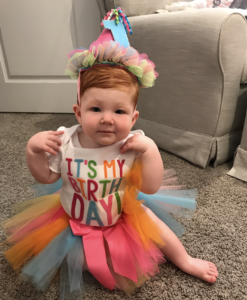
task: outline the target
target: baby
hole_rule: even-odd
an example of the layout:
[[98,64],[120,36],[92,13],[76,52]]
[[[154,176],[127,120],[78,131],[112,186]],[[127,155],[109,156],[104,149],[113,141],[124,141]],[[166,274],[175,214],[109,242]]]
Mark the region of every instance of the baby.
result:
[[[107,20],[103,21],[106,28],[88,50],[79,48],[71,53],[66,72],[74,79],[78,77],[78,103],[72,107],[79,124],[69,128],[61,127],[56,131],[48,131],[37,133],[28,142],[26,152],[28,166],[35,179],[42,184],[54,184],[62,177],[62,186],[59,192],[34,199],[23,204],[26,209],[6,222],[4,226],[8,232],[12,233],[8,240],[15,245],[4,254],[15,270],[27,261],[31,261],[22,270],[21,276],[31,280],[39,288],[43,290],[50,282],[61,267],[61,283],[63,292],[69,285],[70,293],[81,292],[82,270],[86,268],[101,284],[110,289],[116,287],[129,292],[160,271],[157,265],[164,262],[164,255],[183,271],[210,283],[214,283],[218,275],[217,268],[213,263],[193,258],[188,254],[176,235],[170,222],[172,217],[165,213],[163,204],[168,204],[169,212],[178,211],[179,207],[193,210],[195,206],[195,199],[160,195],[155,195],[162,183],[164,174],[163,163],[157,147],[151,139],[145,136],[141,130],[131,131],[140,113],[136,110],[140,87],[152,87],[158,74],[154,70],[155,66],[145,54],[140,54],[129,45],[125,30],[132,30],[120,7],[107,14]],[[145,198],[145,202],[137,200],[138,191],[141,199]],[[174,219],[176,227],[182,226]],[[162,204],[158,207],[157,196]],[[69,274],[64,276],[66,269]]]
[[[163,163],[157,147],[151,139],[139,133],[133,134],[131,130],[140,113],[135,109],[137,103],[139,91],[139,87],[138,83],[132,75],[125,70],[110,66],[101,66],[82,73],[80,80],[81,84],[80,93],[80,104],[74,104],[73,109],[76,117],[80,125],[71,137],[75,147],[85,149],[89,149],[93,153],[94,149],[101,149],[107,147],[108,151],[111,151],[111,146],[117,144],[120,152],[116,154],[116,159],[121,154],[131,151],[140,154],[135,157],[142,162],[141,176],[142,180],[141,191],[147,194],[154,194],[159,188],[162,182],[163,176]],[[157,218],[150,210],[146,208],[148,215],[158,224],[162,231],[162,237],[166,244],[161,251],[178,267],[185,272],[200,278],[211,283],[215,282],[218,275],[217,268],[213,263],[194,258],[188,255],[185,249],[175,234],[170,230],[168,226]],[[29,140],[27,147],[27,161],[31,172],[37,181],[48,184],[57,181],[62,174],[55,171],[50,167],[47,159],[46,152],[56,156],[59,152],[59,148],[62,144],[60,137],[64,131],[47,131],[38,133]]]

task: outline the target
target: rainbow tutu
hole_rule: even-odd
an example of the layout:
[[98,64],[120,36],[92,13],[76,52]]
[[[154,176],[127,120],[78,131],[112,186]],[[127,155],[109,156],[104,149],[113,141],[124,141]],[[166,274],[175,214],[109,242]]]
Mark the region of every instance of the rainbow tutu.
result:
[[70,218],[66,213],[60,203],[59,192],[62,183],[61,179],[53,185],[36,185],[34,188],[39,197],[27,201],[16,206],[17,214],[2,224],[9,237],[6,241],[12,245],[5,255],[14,270],[21,269],[21,277],[32,282],[38,289],[44,290],[60,269],[60,299],[69,299],[73,296],[80,296],[83,292],[83,270],[87,270],[104,286],[109,289],[118,288],[130,293],[148,279],[159,272],[158,264],[166,262],[160,249],[166,246],[160,235],[160,228],[149,216],[144,205],[151,210],[179,236],[183,234],[185,230],[179,222],[175,220],[172,214],[176,214],[190,219],[196,206],[196,190],[182,190],[174,184],[175,180],[174,174],[169,171],[165,172],[164,186],[154,196],[136,192],[140,187],[140,169],[136,166],[124,177],[127,183],[124,194],[124,204],[121,218],[113,226],[97,227],[84,225]]

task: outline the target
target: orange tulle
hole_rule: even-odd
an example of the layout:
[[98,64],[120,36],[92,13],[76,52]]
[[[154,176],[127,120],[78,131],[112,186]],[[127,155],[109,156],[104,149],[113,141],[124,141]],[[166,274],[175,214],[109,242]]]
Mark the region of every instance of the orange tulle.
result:
[[137,195],[141,187],[142,182],[141,175],[141,163],[135,162],[132,167],[130,171],[124,176],[126,181],[126,185],[124,193],[123,207],[123,211],[126,215],[125,217],[127,221],[139,234],[142,240],[144,248],[148,250],[150,241],[154,242],[160,248],[165,246],[165,243],[161,237],[161,230],[155,222],[149,216],[141,204],[145,202],[142,200],[137,200]]
[[11,248],[6,252],[5,251],[5,256],[15,270],[19,268],[23,263],[32,257],[37,255],[62,231],[69,226],[69,217],[65,212],[62,216],[55,221],[35,231],[30,234],[24,239],[19,242]]

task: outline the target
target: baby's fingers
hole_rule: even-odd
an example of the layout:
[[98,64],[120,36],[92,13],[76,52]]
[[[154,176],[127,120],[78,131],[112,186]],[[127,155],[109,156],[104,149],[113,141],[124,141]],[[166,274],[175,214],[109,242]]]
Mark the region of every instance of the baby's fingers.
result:
[[128,150],[132,149],[132,145],[133,146],[131,142],[131,141],[128,140],[121,146],[120,151],[122,153],[124,153]]
[[64,134],[64,131],[50,131],[50,133],[56,136]]
[[52,147],[46,146],[45,146],[44,150],[46,150],[44,151],[53,155],[56,155],[58,153],[51,148]]
[[59,137],[51,135],[49,138],[49,140],[54,142],[58,145],[61,146],[62,144],[61,139]]
[[46,146],[47,146],[55,151],[58,151],[59,149],[59,145],[55,142],[51,141],[47,141]]
[[54,142],[56,142],[60,147],[62,144],[61,140],[58,136],[62,135],[64,132],[65,131],[49,131],[48,139]]

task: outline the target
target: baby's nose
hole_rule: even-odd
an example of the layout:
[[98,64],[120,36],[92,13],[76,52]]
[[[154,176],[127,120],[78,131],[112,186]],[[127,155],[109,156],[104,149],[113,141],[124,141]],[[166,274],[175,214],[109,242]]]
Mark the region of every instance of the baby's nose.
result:
[[101,122],[104,123],[114,124],[114,122],[113,115],[110,113],[105,113],[102,118]]

